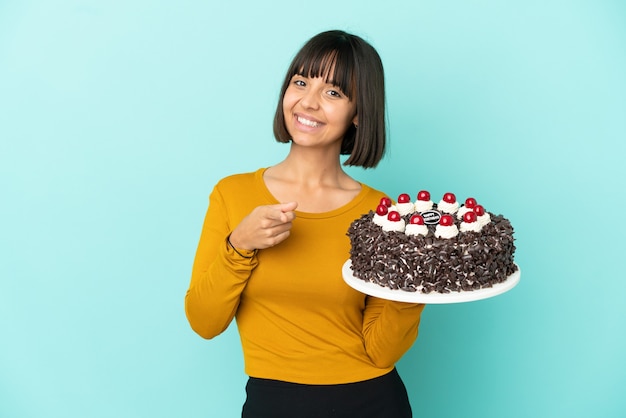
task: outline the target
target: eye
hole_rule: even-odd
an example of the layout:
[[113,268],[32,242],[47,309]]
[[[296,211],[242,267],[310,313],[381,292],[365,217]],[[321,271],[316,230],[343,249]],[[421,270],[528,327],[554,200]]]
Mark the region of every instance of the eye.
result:
[[332,88],[327,91],[327,94],[334,98],[342,98],[346,97],[345,95],[340,89],[336,88]]
[[292,81],[293,84],[299,87],[304,87],[306,86],[306,82],[303,79],[299,78],[294,78]]

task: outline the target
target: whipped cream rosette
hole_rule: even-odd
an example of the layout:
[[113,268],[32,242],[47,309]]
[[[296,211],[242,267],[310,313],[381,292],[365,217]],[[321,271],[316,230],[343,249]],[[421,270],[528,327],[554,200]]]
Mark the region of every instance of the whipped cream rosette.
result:
[[413,236],[425,236],[429,233],[427,226],[425,225],[423,217],[419,214],[415,214],[411,216],[409,223],[405,226],[405,234]]
[[434,204],[430,197],[430,193],[425,190],[421,190],[417,195],[417,199],[414,204],[415,211],[420,212],[424,212],[432,209]]
[[387,221],[387,216],[389,212],[393,207],[391,199],[387,197],[380,198],[380,202],[377,207],[372,220],[376,225],[381,226]]
[[476,205],[474,208],[474,212],[476,213],[477,217],[477,221],[481,226],[482,227],[490,223],[491,219],[490,214],[486,211],[482,205]]
[[438,204],[437,207],[441,212],[450,214],[454,214],[458,211],[459,207],[459,203],[457,202],[456,197],[453,193],[448,192],[444,194],[441,200]]
[[477,214],[473,211],[469,211],[463,216],[463,220],[460,224],[459,229],[462,232],[478,232],[482,229],[482,225],[477,221]]
[[412,213],[415,211],[415,207],[411,200],[410,196],[405,193],[398,195],[397,203],[395,205],[395,209],[399,212],[401,216],[404,216]]
[[434,235],[438,238],[450,239],[455,237],[459,234],[459,230],[454,222],[454,218],[449,214],[444,214],[441,218],[435,229]]
[[465,201],[464,205],[459,208],[457,213],[456,215],[458,219],[463,219],[464,215],[469,212],[472,212],[474,208],[477,204],[476,199],[472,198],[473,197],[468,197]]
[[387,232],[405,232],[405,225],[406,225],[404,220],[398,211],[389,211],[386,221],[382,223],[382,229]]

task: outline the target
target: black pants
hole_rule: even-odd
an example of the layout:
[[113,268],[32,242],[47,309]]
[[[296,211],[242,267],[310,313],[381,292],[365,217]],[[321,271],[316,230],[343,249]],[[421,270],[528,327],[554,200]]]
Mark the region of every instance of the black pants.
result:
[[374,379],[353,383],[334,385],[314,385],[298,384],[259,378],[249,378],[246,388],[247,397],[242,412],[242,418],[324,418],[328,417],[339,418],[412,418],[412,412],[405,386],[395,369],[389,373]]

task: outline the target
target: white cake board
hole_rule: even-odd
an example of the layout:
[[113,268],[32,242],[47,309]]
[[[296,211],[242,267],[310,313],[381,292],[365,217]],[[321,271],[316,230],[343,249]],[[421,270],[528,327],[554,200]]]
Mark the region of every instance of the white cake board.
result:
[[430,292],[432,293],[410,292],[397,289],[392,289],[359,279],[353,276],[351,265],[351,260],[347,260],[342,267],[342,273],[344,280],[348,285],[356,290],[368,295],[390,300],[404,302],[432,304],[447,304],[476,301],[496,296],[506,292],[516,286],[520,279],[521,273],[519,266],[516,272],[512,274],[503,282],[495,284],[491,287],[470,291],[453,291],[446,293]]

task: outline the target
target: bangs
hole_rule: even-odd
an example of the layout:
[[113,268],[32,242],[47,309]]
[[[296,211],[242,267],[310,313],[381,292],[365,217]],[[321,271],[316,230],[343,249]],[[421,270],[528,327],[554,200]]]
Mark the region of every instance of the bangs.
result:
[[352,101],[354,96],[355,87],[354,72],[354,60],[352,48],[348,41],[337,45],[311,45],[303,50],[295,59],[290,70],[291,76],[298,75],[314,78],[319,77],[324,79],[326,83],[329,83],[337,87]]

